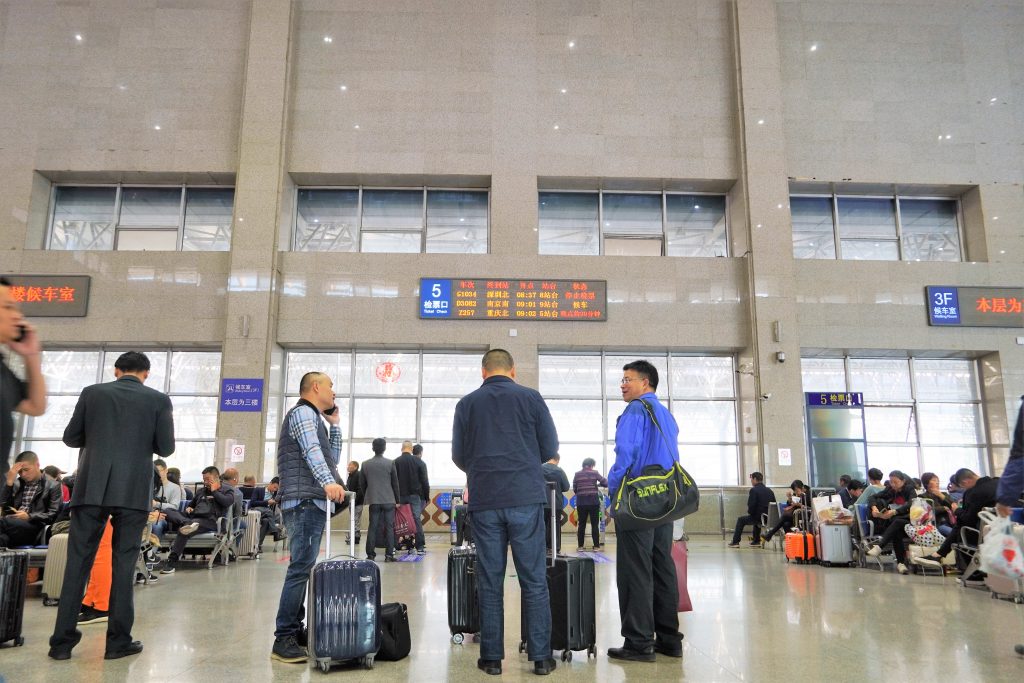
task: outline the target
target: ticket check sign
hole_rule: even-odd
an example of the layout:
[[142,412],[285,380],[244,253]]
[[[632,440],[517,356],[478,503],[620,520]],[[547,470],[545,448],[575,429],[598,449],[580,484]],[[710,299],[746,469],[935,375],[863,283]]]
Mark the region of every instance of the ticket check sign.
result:
[[929,324],[935,326],[985,327],[1024,328],[1024,287],[981,287],[927,286],[926,290]]

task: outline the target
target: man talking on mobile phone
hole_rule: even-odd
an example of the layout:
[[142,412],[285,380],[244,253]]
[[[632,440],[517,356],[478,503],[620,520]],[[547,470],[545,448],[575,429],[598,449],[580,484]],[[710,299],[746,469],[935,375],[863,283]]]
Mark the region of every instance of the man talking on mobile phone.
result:
[[[278,450],[279,498],[289,542],[290,559],[280,598],[271,658],[285,663],[298,663],[306,661],[307,630],[303,625],[305,610],[303,605],[310,573],[318,555],[330,501],[341,501],[345,491],[337,468],[342,444],[340,417],[335,405],[335,395],[331,378],[321,372],[308,372],[300,379],[300,400],[285,416],[280,434]],[[324,424],[325,419],[330,426],[329,430]]]
[[46,408],[46,390],[41,368],[41,345],[35,327],[26,322],[12,292],[12,283],[0,276],[0,343],[22,357],[25,370],[25,379],[21,380],[13,373],[0,355],[0,476],[5,476],[9,468],[8,461],[14,434],[13,412],[18,412],[31,416],[42,416]]

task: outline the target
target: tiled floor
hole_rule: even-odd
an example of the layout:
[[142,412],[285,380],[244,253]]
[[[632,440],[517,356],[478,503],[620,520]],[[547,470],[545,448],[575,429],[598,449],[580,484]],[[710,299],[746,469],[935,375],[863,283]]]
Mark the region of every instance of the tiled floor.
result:
[[[1024,641],[1024,606],[991,599],[983,591],[959,589],[951,578],[904,576],[870,570],[788,565],[773,551],[725,548],[722,541],[705,537],[691,542],[689,584],[695,611],[682,616],[684,659],[659,658],[656,664],[610,662],[605,650],[620,644],[613,563],[598,563],[598,659],[588,661],[581,653],[547,679],[554,681],[925,681],[1024,681],[1024,659],[1013,654],[1013,644]],[[303,665],[286,665],[269,660],[277,601],[285,566],[284,554],[268,553],[259,561],[242,560],[228,567],[182,569],[154,585],[136,588],[136,636],[146,648],[140,656],[108,662],[102,660],[104,625],[83,626],[84,637],[69,662],[55,662],[46,658],[47,643],[56,608],[42,606],[38,597],[30,597],[25,616],[25,647],[0,649],[0,673],[8,682],[141,681],[318,681],[324,675]],[[379,662],[373,670],[335,670],[329,675],[349,681],[481,681],[490,679],[475,668],[477,644],[452,645],[447,628],[445,563],[447,536],[430,538],[423,562],[382,564],[384,600],[408,603],[414,642],[412,656],[399,663]],[[517,654],[519,627],[518,590],[514,577],[507,581],[505,680],[535,680],[524,656]]]

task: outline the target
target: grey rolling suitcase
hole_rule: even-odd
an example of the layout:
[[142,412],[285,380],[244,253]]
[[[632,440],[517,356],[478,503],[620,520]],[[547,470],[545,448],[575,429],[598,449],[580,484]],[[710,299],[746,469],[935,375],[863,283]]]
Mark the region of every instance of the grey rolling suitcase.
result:
[[830,524],[820,523],[817,527],[819,562],[824,566],[853,566],[853,549],[850,525],[842,524]]

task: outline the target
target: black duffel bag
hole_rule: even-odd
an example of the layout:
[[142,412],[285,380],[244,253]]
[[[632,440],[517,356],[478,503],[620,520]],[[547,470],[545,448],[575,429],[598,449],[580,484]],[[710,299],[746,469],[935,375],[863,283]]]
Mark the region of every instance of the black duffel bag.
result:
[[381,645],[375,657],[376,660],[387,661],[398,661],[408,656],[411,650],[411,638],[406,603],[388,603],[381,605],[380,621],[381,627]]

